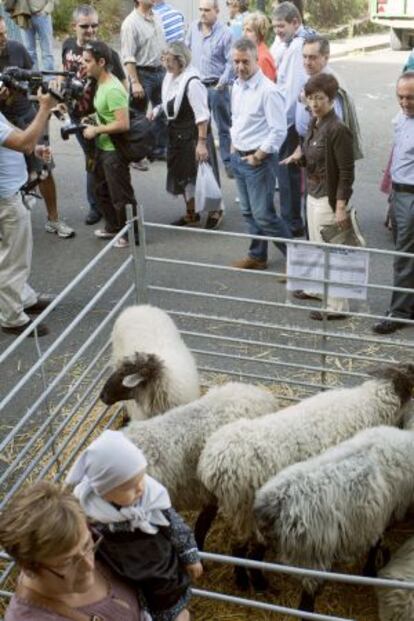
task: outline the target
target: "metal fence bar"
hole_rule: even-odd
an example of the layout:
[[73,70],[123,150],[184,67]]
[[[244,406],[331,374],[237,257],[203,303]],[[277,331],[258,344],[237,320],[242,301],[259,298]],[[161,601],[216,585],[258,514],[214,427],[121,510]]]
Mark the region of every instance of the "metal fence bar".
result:
[[130,225],[127,223],[105,247],[88,263],[84,269],[79,272],[76,276],[51,302],[43,312],[36,317],[31,323],[31,327],[26,330],[18,337],[12,343],[0,356],[0,365],[6,360],[9,355],[13,353],[24,340],[33,327],[37,325],[46,318],[49,314],[74,288],[100,261],[108,252],[110,252],[115,243],[128,229]]
[[[291,309],[297,309],[303,311],[312,311],[310,310],[325,311],[329,309],[321,307],[306,306],[289,303],[289,304],[264,300],[255,300],[247,298],[235,296],[227,296],[220,294],[186,290],[172,288],[152,285],[147,289],[154,291],[199,297],[203,298],[257,305],[261,305],[276,308],[281,308],[286,309],[287,305]],[[341,313],[350,318],[355,316],[359,318],[379,319],[383,319],[384,315],[375,315],[367,313],[352,311],[341,311]],[[414,325],[414,320],[409,320],[393,317],[393,321],[410,325]]]
[[[27,421],[38,406],[55,386],[57,383],[73,365],[93,341],[93,337],[100,333],[116,311],[114,309],[119,308],[129,296],[132,292],[134,287],[132,285],[117,304],[88,338],[66,366],[55,378],[48,388],[49,392],[45,391],[29,409],[25,415],[3,441],[0,445],[0,453],[4,448],[8,444]],[[32,369],[39,365],[39,360],[24,377],[10,392],[2,402],[6,405],[16,393],[19,386],[27,381],[27,377],[30,373],[30,378],[33,374]],[[70,326],[75,326],[80,322],[79,315],[70,325],[58,338],[48,351],[57,347],[56,343],[59,344],[59,339],[66,338]],[[118,276],[116,271],[112,278]],[[91,309],[94,304],[88,304]],[[97,295],[93,299],[95,304]],[[98,295],[102,293],[103,287]]]
[[[86,410],[75,426],[66,437],[64,441],[60,446],[60,452],[64,451],[66,447],[74,436],[85,420],[86,420],[93,409],[99,401],[99,395],[97,395],[87,407]],[[66,420],[72,420],[72,419],[88,396],[88,393],[84,393],[80,401],[79,406],[74,407]],[[41,478],[45,476],[56,462],[53,458],[49,463],[44,466],[40,474]],[[98,375],[96,379],[99,381],[109,366],[105,366]],[[57,432],[58,433],[63,430],[64,426],[68,423],[63,422]],[[104,409],[106,413],[108,408]]]
[[[104,416],[106,415],[108,411],[110,406],[106,406],[98,419],[94,423],[90,428],[86,435],[82,439],[77,447],[77,450],[69,456],[62,466],[61,474],[59,472],[59,479],[62,474],[64,474],[72,460],[83,446],[95,429]],[[122,404],[117,407],[114,415],[108,423],[107,428],[116,417],[120,413],[123,408]]]
[[[212,270],[243,273],[245,270],[241,268],[237,268],[227,265],[221,265],[204,262],[189,261],[151,256],[147,256],[147,261],[155,263],[178,265],[189,267],[194,267],[207,268]],[[323,278],[315,278],[302,276],[298,277],[294,276],[287,276],[288,279],[293,281],[298,280],[313,283],[335,285],[340,285],[345,288],[353,288],[355,284],[337,281],[329,278],[326,272]],[[394,292],[413,293],[414,289],[412,288],[396,287],[392,285],[384,285],[372,283],[368,283],[363,286],[368,290],[373,290]],[[266,270],[257,272],[262,278],[271,277],[276,278],[283,273]]]
[[[13,472],[20,462],[38,439],[56,417],[61,409],[74,393],[92,367],[95,365],[99,355],[101,355],[108,347],[109,341],[98,353],[93,359],[85,370],[65,396],[59,403],[53,411],[43,422],[37,429],[35,433],[31,437],[28,443],[24,445],[23,449],[17,454],[14,460],[8,467],[0,478],[0,485],[8,478],[9,474]],[[86,392],[78,401],[72,413],[58,428],[59,430],[64,428],[74,411],[80,407],[88,394]],[[103,373],[101,372],[96,380],[93,381],[91,385],[88,386],[88,390],[96,385],[97,381],[102,377]],[[103,371],[107,371],[108,366],[105,366]],[[54,437],[56,437],[56,433],[55,431]]]
[[192,588],[191,591],[194,596],[215,600],[261,610],[264,610],[281,614],[286,614],[298,618],[314,621],[356,621],[348,618],[312,613],[282,606],[239,597],[216,592]]
[[332,582],[339,582],[343,583],[377,587],[391,588],[395,588],[407,590],[414,590],[414,582],[386,579],[374,578],[319,570],[315,570],[285,565],[279,564],[245,559],[212,553],[200,552],[201,559],[217,562],[223,564],[228,564],[267,571],[274,573],[281,573],[300,577],[304,576],[307,577],[320,579]]
[[[320,248],[326,246],[326,242],[314,242],[306,240],[282,238],[226,231],[218,230],[206,230],[198,229],[191,229],[191,233],[198,235],[212,235],[224,237],[231,237],[237,239],[249,240],[254,239],[265,241],[282,243],[288,245],[299,245]],[[329,243],[330,250],[349,250],[353,252],[357,251],[363,253],[384,255],[394,257],[412,258],[412,254],[410,253],[370,247],[356,247]],[[188,229],[181,227],[145,221],[145,228],[163,229],[173,231],[179,233],[184,233],[188,235]]]
[[389,364],[393,362],[397,362],[395,359],[364,356],[343,352],[337,352],[330,350],[325,351],[318,349],[314,349],[290,345],[286,345],[281,343],[276,344],[270,342],[222,336],[223,335],[208,334],[185,330],[180,330],[180,334],[186,336],[193,336],[200,338],[210,339],[237,344],[241,343],[251,346],[261,346],[278,350],[283,350],[301,353],[307,353],[312,355],[316,355],[324,353],[329,357],[343,358],[355,360]]
[[325,366],[314,366],[310,365],[278,361],[235,354],[230,354],[222,352],[203,350],[192,348],[190,348],[191,352],[197,354],[231,359],[270,365],[271,366],[282,366],[286,368],[301,369],[305,371],[309,371],[333,374],[336,374],[366,379],[368,375],[363,373],[353,372],[337,369],[330,369]]
[[206,371],[210,373],[227,375],[231,375],[241,377],[245,377],[250,379],[254,379],[264,381],[268,381],[273,383],[278,382],[282,384],[292,385],[297,386],[303,386],[309,388],[317,388],[321,390],[325,389],[325,385],[293,380],[289,380],[284,378],[271,377],[264,375],[243,372],[224,369],[213,368],[206,366],[198,366],[198,370]]
[[[214,321],[233,324],[248,327],[255,327],[275,330],[279,330],[290,333],[301,334],[308,336],[322,336],[324,332],[315,328],[315,329],[296,327],[280,324],[271,324],[260,322],[213,315],[206,315],[198,313],[193,313],[185,311],[180,311],[168,310],[167,312],[174,316],[181,316],[187,318],[206,319]],[[362,337],[357,334],[346,334],[335,332],[327,332],[326,334],[329,338],[336,339],[363,341],[363,343],[378,344],[378,338],[372,337]],[[414,347],[414,342],[410,343],[399,340],[394,340],[381,338],[381,346],[385,345],[401,347]]]
[[[44,361],[48,359],[52,353],[56,350],[61,343],[72,331],[103,296],[111,286],[127,268],[132,261],[130,256],[108,280],[95,295],[78,314],[65,330],[58,336],[54,342],[38,361],[34,364],[24,376],[12,389],[4,399],[0,403],[0,412],[6,406],[25,384],[34,374]],[[133,291],[133,285],[129,289]],[[0,451],[3,449],[0,446]]]

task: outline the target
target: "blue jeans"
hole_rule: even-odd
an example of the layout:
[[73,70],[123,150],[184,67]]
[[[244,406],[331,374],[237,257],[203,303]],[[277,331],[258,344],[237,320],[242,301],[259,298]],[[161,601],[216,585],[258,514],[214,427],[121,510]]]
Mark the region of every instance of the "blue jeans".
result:
[[[157,71],[150,71],[144,68],[137,68],[139,79],[144,89],[146,97],[151,103],[154,108],[161,103],[161,88],[165,73],[164,68]],[[155,142],[154,154],[165,154],[167,141],[167,123],[164,113],[158,115],[153,124],[153,130]],[[133,106],[134,99],[130,99]]]
[[[292,233],[301,231],[304,227],[301,214],[301,172],[299,167],[295,164],[279,166],[278,174],[281,214],[284,219],[289,225]],[[287,136],[279,152],[279,160],[282,160],[291,155],[298,145],[298,136],[294,126],[289,127]]]
[[211,86],[208,89],[208,103],[218,130],[220,150],[221,158],[225,166],[230,166],[230,152],[231,140],[230,136],[231,118],[231,106],[229,90],[227,86],[222,90],[218,90]]
[[54,70],[53,40],[53,31],[51,15],[43,14],[31,15],[31,27],[23,31],[27,49],[33,63],[33,69],[38,70],[39,68],[36,46],[36,36],[38,37],[40,45],[42,60],[42,65],[41,69],[50,71]]
[[[231,156],[231,162],[237,186],[241,211],[250,234],[271,236],[275,237],[292,238],[289,228],[285,221],[277,215],[274,205],[274,193],[277,164],[277,154],[269,155],[259,166],[252,166],[242,159],[239,153],[235,152]],[[261,260],[267,260],[267,254],[268,242],[257,239],[252,239],[248,253],[250,257]],[[274,243],[282,253],[286,256],[286,245],[282,243]]]

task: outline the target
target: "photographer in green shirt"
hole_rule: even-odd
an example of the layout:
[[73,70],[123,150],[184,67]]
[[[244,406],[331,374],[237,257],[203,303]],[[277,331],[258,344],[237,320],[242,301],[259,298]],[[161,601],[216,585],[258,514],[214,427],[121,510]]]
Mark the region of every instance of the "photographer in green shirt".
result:
[[[96,147],[95,170],[96,196],[105,220],[105,228],[95,230],[95,235],[102,239],[111,239],[126,223],[126,205],[131,204],[136,208],[136,202],[132,186],[128,161],[124,160],[111,139],[111,135],[125,132],[129,130],[129,118],[128,95],[123,85],[111,72],[111,64],[112,52],[106,44],[100,41],[92,41],[84,48],[83,57],[87,76],[95,79],[97,83],[97,88],[94,99],[94,106],[98,125],[89,125],[83,132],[84,139],[95,140]],[[128,243],[127,238],[122,237],[115,243],[116,247],[125,247]]]

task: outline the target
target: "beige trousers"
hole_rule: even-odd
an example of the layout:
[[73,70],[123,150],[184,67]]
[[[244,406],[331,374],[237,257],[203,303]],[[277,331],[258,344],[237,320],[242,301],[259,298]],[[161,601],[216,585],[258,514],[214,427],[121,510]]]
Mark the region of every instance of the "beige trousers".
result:
[[28,315],[24,312],[24,308],[37,302],[37,295],[27,282],[30,274],[32,251],[32,233],[30,212],[23,204],[19,193],[7,198],[0,198],[0,324],[5,327],[20,326],[30,321]]
[[[320,231],[324,226],[334,224],[336,220],[334,212],[329,204],[328,197],[314,198],[308,194],[307,199],[307,218],[310,241],[317,242],[323,241]],[[328,296],[327,305],[328,310],[332,312],[345,312],[349,311],[349,300],[342,298],[336,298]]]

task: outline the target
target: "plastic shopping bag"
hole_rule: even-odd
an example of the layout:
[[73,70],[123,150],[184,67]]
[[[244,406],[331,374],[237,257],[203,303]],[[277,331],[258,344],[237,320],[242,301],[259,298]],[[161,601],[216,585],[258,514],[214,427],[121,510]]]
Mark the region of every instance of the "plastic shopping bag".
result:
[[206,162],[200,162],[197,174],[195,192],[195,208],[197,213],[201,213],[203,211],[215,211],[221,209],[222,195],[221,189],[218,184],[213,172],[211,165]]

